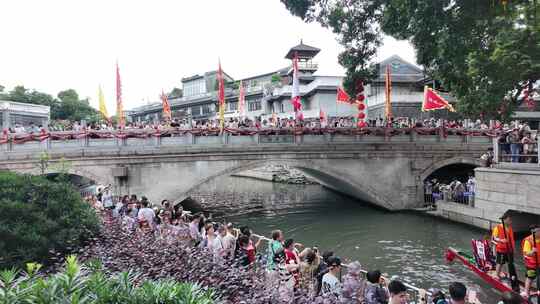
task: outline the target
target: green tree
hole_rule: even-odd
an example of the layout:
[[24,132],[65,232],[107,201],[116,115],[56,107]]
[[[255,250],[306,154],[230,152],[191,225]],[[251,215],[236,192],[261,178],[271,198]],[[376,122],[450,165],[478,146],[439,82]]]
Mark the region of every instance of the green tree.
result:
[[[521,0],[509,1],[505,8],[499,1],[442,0],[375,0],[337,1],[333,2],[325,0],[281,0],[290,12],[308,22],[316,21],[330,28],[339,36],[339,40],[345,49],[338,60],[347,70],[345,85],[349,92],[355,75],[370,77],[368,64],[381,40],[378,30],[399,39],[408,39],[416,49],[418,63],[424,66],[429,75],[440,82],[444,88],[451,91],[458,99],[458,108],[466,114],[474,115],[483,114],[487,117],[509,117],[516,106],[520,95],[525,86],[534,84],[540,77],[540,26],[537,20],[537,12],[540,8],[540,2],[529,0]],[[360,71],[357,75],[352,69]]]
[[55,114],[55,118],[79,121],[82,120],[90,120],[98,113],[95,109],[91,107],[87,99],[80,99],[78,94],[74,89],[70,89],[59,92],[57,96],[60,102],[60,106],[58,110]]
[[2,99],[8,100],[16,102],[37,104],[42,105],[50,106],[52,111],[54,109],[58,106],[58,101],[51,95],[33,90],[28,89],[23,86],[17,86],[7,93],[2,94]]
[[281,76],[278,74],[273,74],[271,78],[271,83],[275,85],[280,84],[282,80]]
[[52,181],[42,176],[19,175],[11,172],[0,172],[0,179],[0,237],[0,268],[25,265],[24,263],[34,261],[45,262],[52,251],[62,252],[76,249],[86,240],[93,237],[99,231],[99,220],[93,209],[83,201],[79,193],[68,182],[58,181]]

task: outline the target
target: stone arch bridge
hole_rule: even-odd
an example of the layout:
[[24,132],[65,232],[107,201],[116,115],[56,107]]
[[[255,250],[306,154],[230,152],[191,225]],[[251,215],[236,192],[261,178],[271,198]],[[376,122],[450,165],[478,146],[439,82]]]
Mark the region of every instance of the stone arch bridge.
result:
[[177,201],[186,198],[189,191],[212,179],[269,164],[285,164],[298,169],[320,182],[324,186],[389,210],[398,210],[419,207],[423,199],[423,182],[430,174],[443,167],[454,164],[479,165],[479,156],[492,146],[490,137],[438,136],[424,136],[376,137],[368,139],[356,136],[331,137],[311,135],[300,136],[289,143],[276,139],[262,140],[249,135],[240,142],[241,135],[234,138],[235,142],[221,139],[217,142],[204,142],[191,138],[187,144],[180,138],[171,138],[168,143],[159,139],[143,139],[126,143],[107,139],[101,143],[97,140],[80,144],[40,143],[0,153],[0,170],[9,170],[24,173],[39,174],[40,154],[47,150],[49,161],[48,172],[53,173],[58,163],[67,162],[69,173],[86,177],[100,184],[113,184],[118,193],[132,193],[146,196],[155,203],[165,199]]

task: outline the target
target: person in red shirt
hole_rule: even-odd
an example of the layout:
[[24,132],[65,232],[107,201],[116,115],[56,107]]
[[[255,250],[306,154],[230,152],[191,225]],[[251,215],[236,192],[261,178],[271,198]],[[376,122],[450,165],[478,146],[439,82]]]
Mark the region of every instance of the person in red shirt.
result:
[[298,267],[300,265],[300,259],[297,252],[295,248],[295,244],[293,239],[287,239],[284,244],[285,260],[285,264],[288,265],[293,265],[297,266],[296,268],[297,269],[292,272],[295,279],[295,286],[298,282],[299,276],[298,270]]
[[502,223],[495,226],[492,232],[492,240],[496,246],[496,273],[497,277],[500,277],[501,269],[504,264],[508,263],[508,254],[514,252],[515,248],[515,242],[513,230],[511,226],[512,222],[510,215],[506,212],[502,219],[506,228],[506,233]]

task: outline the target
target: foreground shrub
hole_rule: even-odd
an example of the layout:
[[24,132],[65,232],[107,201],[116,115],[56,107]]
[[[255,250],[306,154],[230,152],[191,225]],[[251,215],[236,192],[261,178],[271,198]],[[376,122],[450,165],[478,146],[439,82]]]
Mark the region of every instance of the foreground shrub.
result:
[[116,303],[135,304],[155,303],[166,304],[208,304],[213,303],[213,293],[202,289],[195,284],[180,283],[169,280],[151,281],[141,281],[140,277],[132,273],[125,272],[109,277],[102,272],[100,266],[93,265],[81,267],[73,255],[67,258],[64,270],[48,277],[41,277],[37,272],[40,266],[36,264],[29,264],[25,273],[21,274],[13,270],[9,270],[0,272],[0,303],[10,304],[21,303],[63,303],[96,304]]
[[[165,241],[150,233],[144,234],[132,232],[122,229],[120,223],[105,221],[103,233],[81,251],[80,259],[84,261],[98,261],[105,271],[109,273],[116,273],[129,270],[140,274],[140,280],[167,280],[171,279],[183,282],[193,282],[206,288],[212,289],[215,293],[216,303],[225,304],[271,304],[280,303],[280,291],[276,285],[268,283],[264,267],[258,263],[248,268],[241,267],[234,262],[222,262],[214,263],[213,256],[206,251],[191,246],[189,241],[178,240],[172,241]],[[338,303],[332,299],[318,297],[314,298],[304,290],[298,290],[295,294],[294,304]]]
[[83,201],[79,193],[66,181],[52,181],[40,176],[21,175],[9,172],[0,172],[0,269],[15,266],[22,267],[26,262],[33,261],[45,262],[54,250],[61,253],[77,249],[86,240],[94,236],[99,230],[99,219],[91,207]]

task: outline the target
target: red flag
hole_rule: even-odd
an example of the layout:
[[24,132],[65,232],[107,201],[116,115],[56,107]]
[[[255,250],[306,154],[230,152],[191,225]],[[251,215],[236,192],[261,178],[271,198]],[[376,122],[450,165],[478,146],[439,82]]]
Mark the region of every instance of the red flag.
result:
[[296,52],[293,59],[293,80],[292,87],[291,102],[293,106],[296,115],[296,119],[299,120],[303,120],[302,107],[300,94],[299,81],[299,76],[298,59],[298,55]]
[[434,90],[426,86],[425,85],[424,96],[424,100],[422,106],[422,110],[423,112],[441,109],[447,109],[452,112],[456,112],[455,111],[452,105],[443,98]]
[[224,120],[225,102],[225,98],[224,79],[223,74],[220,62],[219,60],[219,65],[217,77],[218,81],[218,95],[219,109],[220,129],[223,130],[224,128]]
[[121,82],[118,63],[116,65],[116,89],[117,109],[116,113],[118,121],[118,125],[121,129],[125,127],[125,119],[123,111],[122,96],[121,86]]
[[354,102],[343,88],[339,87],[337,89],[337,97],[336,101],[339,102],[350,104],[354,104]]
[[162,99],[163,113],[163,118],[166,120],[171,120],[172,116],[172,115],[169,102],[168,100],[168,96],[162,90],[161,99]]
[[242,81],[240,81],[239,90],[239,108],[240,116],[244,116],[245,112],[245,92]]
[[390,65],[386,65],[385,85],[385,118],[386,118],[388,122],[392,117],[391,94],[392,89],[391,84],[391,80]]
[[320,120],[321,122],[326,120],[326,115],[322,110],[321,108],[320,113]]

